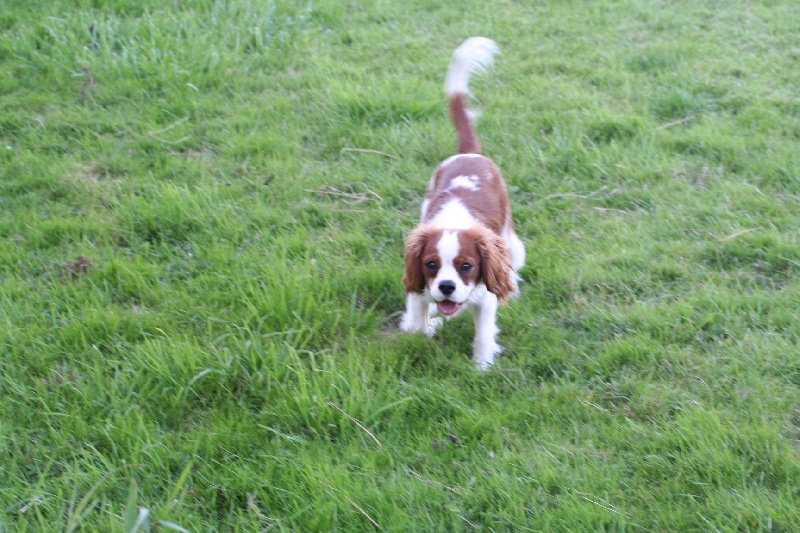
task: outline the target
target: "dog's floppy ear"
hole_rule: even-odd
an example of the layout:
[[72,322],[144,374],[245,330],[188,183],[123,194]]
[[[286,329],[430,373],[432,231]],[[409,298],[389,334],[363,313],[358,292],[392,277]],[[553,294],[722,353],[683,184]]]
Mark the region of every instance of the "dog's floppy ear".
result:
[[481,277],[488,291],[496,295],[500,303],[504,303],[516,289],[515,285],[512,279],[512,265],[509,252],[504,239],[484,226],[480,225],[468,229],[468,233],[477,245],[481,258]]
[[422,270],[422,260],[421,256],[434,228],[427,225],[421,225],[414,230],[408,237],[405,244],[405,271],[402,280],[407,293],[423,293],[425,286],[425,281]]

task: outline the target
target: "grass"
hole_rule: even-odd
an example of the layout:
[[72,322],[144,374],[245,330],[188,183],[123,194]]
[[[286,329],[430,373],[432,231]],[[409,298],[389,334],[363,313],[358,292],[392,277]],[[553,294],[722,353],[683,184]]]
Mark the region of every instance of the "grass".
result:
[[[800,522],[800,364],[798,120],[800,6],[788,1],[750,2],[696,0],[674,4],[641,1],[467,2],[451,6],[432,1],[339,3],[251,0],[158,2],[9,0],[0,15],[0,513],[0,531],[345,531],[378,529],[392,531],[793,531]],[[436,340],[398,334],[402,238],[414,225],[428,174],[455,146],[440,88],[451,50],[472,34],[493,37],[503,49],[491,74],[474,80],[483,149],[499,163],[509,181],[518,231],[529,249],[522,297],[500,313],[502,355],[495,370],[476,374],[469,360],[472,326],[455,320]]]

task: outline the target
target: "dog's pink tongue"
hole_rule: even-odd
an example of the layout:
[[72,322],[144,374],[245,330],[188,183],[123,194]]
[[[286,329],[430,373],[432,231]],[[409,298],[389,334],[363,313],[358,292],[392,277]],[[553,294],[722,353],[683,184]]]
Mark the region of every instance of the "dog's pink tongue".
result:
[[438,303],[438,309],[442,314],[447,315],[451,315],[457,311],[459,307],[459,304],[449,301],[442,301]]

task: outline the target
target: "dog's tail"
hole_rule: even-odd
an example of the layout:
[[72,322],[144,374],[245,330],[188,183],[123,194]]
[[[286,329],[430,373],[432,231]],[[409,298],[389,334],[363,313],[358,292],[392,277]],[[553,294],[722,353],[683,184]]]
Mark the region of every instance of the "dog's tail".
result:
[[497,46],[491,39],[480,37],[473,37],[466,40],[460,47],[455,50],[445,81],[445,92],[449,99],[451,118],[457,132],[458,140],[457,154],[480,153],[480,145],[466,103],[466,97],[469,93],[468,84],[471,75],[482,71],[491,65],[493,57],[498,50]]

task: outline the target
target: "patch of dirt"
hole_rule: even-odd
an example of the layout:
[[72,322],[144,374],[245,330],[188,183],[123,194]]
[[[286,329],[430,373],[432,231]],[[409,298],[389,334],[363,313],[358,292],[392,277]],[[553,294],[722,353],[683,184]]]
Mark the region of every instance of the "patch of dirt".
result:
[[88,271],[93,265],[91,261],[85,256],[79,256],[74,260],[64,265],[63,269],[62,278],[66,281],[75,281],[86,275]]

